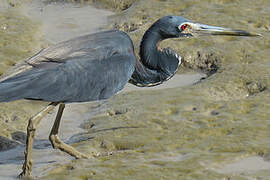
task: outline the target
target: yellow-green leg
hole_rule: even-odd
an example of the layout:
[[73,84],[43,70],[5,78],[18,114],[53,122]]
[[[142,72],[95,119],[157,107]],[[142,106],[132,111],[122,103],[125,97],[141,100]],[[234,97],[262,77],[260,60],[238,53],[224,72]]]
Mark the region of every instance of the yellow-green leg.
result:
[[58,148],[60,150],[67,153],[72,156],[76,158],[76,159],[83,158],[89,158],[92,156],[88,156],[78,151],[74,148],[72,146],[68,145],[61,141],[61,140],[58,136],[58,132],[62,115],[63,113],[64,107],[65,109],[65,104],[61,103],[59,106],[58,112],[55,120],[54,124],[50,133],[49,140],[50,140],[52,145],[54,149]]
[[26,151],[25,149],[25,160],[22,168],[22,172],[19,176],[20,178],[25,177],[31,177],[32,167],[33,162],[32,157],[32,153],[34,138],[37,127],[43,117],[55,108],[55,106],[59,103],[52,103],[49,105],[41,111],[34,116],[30,118],[28,123],[27,130]]

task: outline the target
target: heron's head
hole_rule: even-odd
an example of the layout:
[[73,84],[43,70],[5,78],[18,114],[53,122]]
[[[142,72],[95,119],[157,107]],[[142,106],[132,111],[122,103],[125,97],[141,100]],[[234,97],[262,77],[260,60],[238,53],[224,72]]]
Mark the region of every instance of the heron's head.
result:
[[203,24],[193,22],[180,16],[165,16],[158,20],[155,24],[159,26],[160,31],[161,35],[165,38],[189,37],[202,34],[205,35],[221,35],[240,36],[260,36],[260,34],[253,33],[243,30],[235,30],[230,28],[226,28],[214,26],[211,26]]

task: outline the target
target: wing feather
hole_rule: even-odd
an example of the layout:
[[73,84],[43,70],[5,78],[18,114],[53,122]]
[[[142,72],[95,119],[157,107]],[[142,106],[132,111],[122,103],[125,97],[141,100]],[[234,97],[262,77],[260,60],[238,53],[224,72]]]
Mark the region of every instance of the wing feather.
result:
[[134,70],[135,56],[131,55],[116,55],[103,60],[91,60],[79,58],[81,60],[71,59],[52,68],[43,69],[45,68],[33,68],[18,75],[10,78],[0,83],[0,102],[6,101],[4,102],[20,99],[33,99],[54,102],[82,102],[105,99],[109,98],[123,88],[130,78]]
[[88,61],[95,60],[100,60],[107,59],[117,54],[122,55],[129,54],[131,50],[133,54],[133,45],[131,40],[127,34],[121,31],[115,30],[110,31],[106,31],[93,34],[90,34],[71,39],[72,40],[65,41],[49,47],[40,51],[36,54],[25,61],[19,63],[5,74],[1,77],[0,82],[24,72],[36,68],[45,69],[52,68],[68,61],[72,61],[74,60],[79,61],[82,59],[87,59]]

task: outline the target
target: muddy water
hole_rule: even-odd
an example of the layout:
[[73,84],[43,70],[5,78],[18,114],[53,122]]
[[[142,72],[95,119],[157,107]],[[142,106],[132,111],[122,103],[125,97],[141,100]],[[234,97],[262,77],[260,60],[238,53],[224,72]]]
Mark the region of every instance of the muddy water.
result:
[[[224,0],[180,1],[176,0],[166,1],[148,0],[150,1],[139,1],[123,12],[114,16],[113,21],[108,28],[115,27],[128,31],[134,40],[137,49],[142,32],[157,18],[167,14],[178,14],[198,22],[254,31],[262,34],[264,38],[222,37],[203,37],[184,40],[172,40],[164,42],[162,46],[169,46],[182,54],[186,62],[192,62],[192,68],[196,70],[213,63],[219,67],[217,73],[197,84],[184,87],[169,86],[172,88],[149,91],[129,91],[121,93],[107,102],[99,104],[80,105],[76,108],[68,107],[67,114],[61,128],[63,138],[81,151],[88,153],[96,152],[112,154],[113,155],[87,160],[78,160],[70,161],[70,157],[48,148],[48,142],[43,142],[45,147],[36,148],[34,153],[36,164],[35,175],[40,176],[44,179],[238,179],[266,179],[270,177],[269,171],[270,149],[270,128],[269,119],[270,97],[269,88],[270,82],[269,73],[270,41],[269,37],[270,17],[270,2],[266,0],[251,1],[239,0]],[[72,120],[75,118],[80,119],[82,129],[77,128],[73,130],[80,133],[74,135],[72,129],[63,127],[68,125],[73,127]],[[49,153],[43,156],[45,160],[38,158],[40,149]],[[3,164],[6,167],[16,164],[19,169],[18,158],[15,162]],[[45,139],[47,132],[43,131],[37,138]],[[46,157],[51,157],[52,160],[46,161]],[[74,109],[74,114],[68,113]],[[42,126],[47,127],[46,122]]]

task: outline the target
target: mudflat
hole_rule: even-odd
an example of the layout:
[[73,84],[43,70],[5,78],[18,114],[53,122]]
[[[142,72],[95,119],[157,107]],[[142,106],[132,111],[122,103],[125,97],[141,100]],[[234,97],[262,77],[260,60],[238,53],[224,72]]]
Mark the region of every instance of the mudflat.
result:
[[[162,47],[171,47],[183,57],[183,63],[172,84],[165,84],[159,89],[137,89],[129,87],[108,101],[68,106],[64,114],[60,132],[63,139],[85,153],[99,153],[108,155],[88,160],[73,160],[68,156],[51,148],[47,136],[55,113],[47,115],[40,126],[34,150],[34,175],[40,179],[124,179],[173,179],[266,179],[270,177],[269,170],[270,150],[269,137],[270,123],[269,119],[270,97],[269,89],[270,81],[269,75],[270,39],[270,2],[266,0],[248,1],[219,0],[185,1],[172,0],[168,1],[149,0],[132,2],[125,8],[107,5],[114,13],[89,6],[90,2],[79,3],[47,2],[43,8],[44,13],[48,12],[53,17],[42,20],[37,14],[32,18],[34,13],[42,12],[37,9],[38,5],[24,7],[28,2],[18,3],[18,1],[3,3],[0,13],[2,21],[0,33],[2,39],[0,57],[2,57],[0,69],[2,73],[19,60],[30,56],[40,48],[67,38],[102,29],[118,28],[129,33],[134,41],[136,50],[138,50],[140,39],[147,28],[159,17],[170,14],[180,15],[197,22],[252,31],[264,35],[259,38],[231,37],[212,37],[204,36],[197,38],[168,40],[161,44]],[[0,152],[0,178],[13,179],[20,171],[23,155],[23,143],[19,142],[18,136],[23,138],[28,118],[47,104],[37,102],[19,101],[0,104],[0,135],[8,138],[10,146],[6,147],[11,150]],[[89,24],[85,25],[87,14],[80,16],[88,7],[89,13],[94,12],[95,19],[89,18]],[[67,10],[66,18],[61,19],[61,11],[55,12],[59,6]],[[52,12],[58,13],[59,23],[46,29],[50,24],[55,24]],[[191,75],[183,82],[177,81],[186,75]],[[73,16],[81,17],[82,21],[72,20]],[[75,7],[83,11],[74,11],[75,15],[71,13]],[[192,74],[199,77],[191,81]],[[206,74],[206,79],[199,81]],[[30,12],[26,9],[34,7]],[[184,84],[188,83],[184,87],[178,84]],[[13,39],[19,38],[18,42]]]

